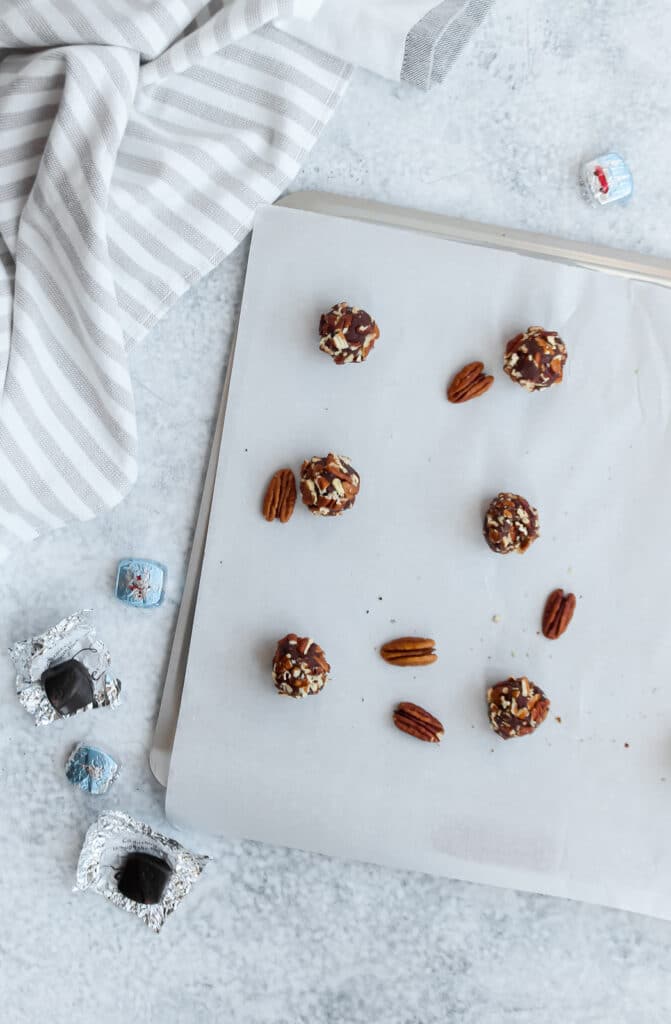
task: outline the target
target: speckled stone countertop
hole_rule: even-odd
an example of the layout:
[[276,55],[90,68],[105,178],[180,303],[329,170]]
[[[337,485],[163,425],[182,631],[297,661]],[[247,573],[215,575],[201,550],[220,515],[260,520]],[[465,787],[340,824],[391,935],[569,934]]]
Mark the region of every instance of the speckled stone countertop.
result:
[[[0,581],[0,647],[40,629],[77,607],[92,606],[125,684],[123,711],[103,712],[36,732],[15,699],[10,661],[0,658],[0,1014],[8,1024],[89,1021],[93,1024],[223,1022],[250,1024],[667,1024],[671,1013],[671,924],[601,908],[325,859],[297,852],[186,835],[185,842],[213,858],[196,889],[158,937],[98,897],[70,892],[83,831],[103,806],[122,808],[160,827],[163,823],[163,793],[149,772],[147,756],[204,473],[213,421],[242,288],[247,246],[243,246],[174,309],[133,356],[141,451],[141,477],[128,499],[114,512],[26,547],[4,567]],[[500,0],[444,86],[426,95],[360,73],[294,187],[329,190],[671,257],[671,205],[667,169],[671,159],[671,10],[666,0],[533,0]],[[575,187],[579,161],[610,148],[624,152],[634,169],[637,196],[628,208],[594,210],[582,202]],[[82,738],[96,739],[121,757],[124,772],[109,796],[92,805],[68,786],[61,769],[69,747]],[[169,565],[168,602],[154,613],[129,610],[111,596],[116,561],[127,554],[149,555]]]

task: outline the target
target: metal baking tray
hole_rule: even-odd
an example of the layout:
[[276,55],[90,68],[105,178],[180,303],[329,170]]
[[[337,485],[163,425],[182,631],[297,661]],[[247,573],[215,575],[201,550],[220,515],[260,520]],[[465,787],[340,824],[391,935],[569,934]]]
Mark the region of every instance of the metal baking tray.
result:
[[[279,200],[278,205],[331,216],[375,223],[421,232],[451,240],[505,250],[571,265],[591,268],[606,273],[671,287],[671,261],[590,244],[565,240],[546,235],[478,223],[431,213],[320,192],[297,192]],[[164,688],[149,759],[151,770],[161,785],[167,785],[171,754],[179,713],[185,671],[188,659],[192,625],[206,539],[220,443],[223,429],[230,377],[227,372],[221,399],[185,583],[164,683]],[[234,361],[229,357],[229,369]]]

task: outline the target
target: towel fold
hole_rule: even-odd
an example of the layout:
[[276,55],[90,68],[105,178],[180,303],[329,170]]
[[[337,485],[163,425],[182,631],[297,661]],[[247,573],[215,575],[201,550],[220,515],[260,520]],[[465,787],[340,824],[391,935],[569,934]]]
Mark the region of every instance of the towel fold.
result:
[[[100,0],[87,6],[73,0],[6,0],[0,12],[0,560],[17,544],[73,521],[89,519],[122,500],[137,476],[135,411],[126,353],[189,287],[220,262],[249,231],[256,206],[273,202],[292,180],[346,90],[353,62],[424,87],[439,81],[493,0],[446,0],[442,3],[320,0]],[[341,27],[351,19],[350,43]]]
[[436,3],[431,0],[322,0],[308,21],[304,15],[277,21],[278,27],[349,62],[394,80],[403,80],[425,90],[442,81],[462,49],[492,5],[493,0],[446,0]]

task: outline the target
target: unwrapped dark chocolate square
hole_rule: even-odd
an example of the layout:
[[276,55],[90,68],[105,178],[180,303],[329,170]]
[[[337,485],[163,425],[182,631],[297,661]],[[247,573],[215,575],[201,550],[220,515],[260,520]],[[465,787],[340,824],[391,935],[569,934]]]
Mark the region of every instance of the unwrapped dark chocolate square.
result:
[[73,658],[55,665],[51,665],[42,673],[41,680],[44,690],[49,701],[56,711],[63,716],[73,715],[78,711],[94,704],[94,692],[91,674],[81,662]]
[[116,875],[119,891],[129,899],[141,904],[152,905],[160,902],[172,873],[172,869],[169,863],[163,859],[141,851],[130,853]]

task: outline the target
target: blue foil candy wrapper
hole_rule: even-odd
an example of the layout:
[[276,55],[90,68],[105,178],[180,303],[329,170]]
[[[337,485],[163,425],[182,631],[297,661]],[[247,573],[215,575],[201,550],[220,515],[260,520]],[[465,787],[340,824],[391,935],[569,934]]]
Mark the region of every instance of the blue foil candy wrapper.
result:
[[166,567],[160,563],[149,559],[127,558],[120,561],[118,565],[115,588],[116,597],[124,603],[133,607],[152,608],[160,606],[164,601],[167,572]]
[[75,748],[66,762],[65,770],[66,776],[71,783],[85,792],[95,795],[105,794],[119,775],[119,765],[111,756],[99,748],[81,743]]
[[610,152],[585,163],[581,169],[580,179],[583,192],[587,199],[599,205],[606,205],[627,200],[633,193],[633,179],[630,169],[622,157],[618,153]]

